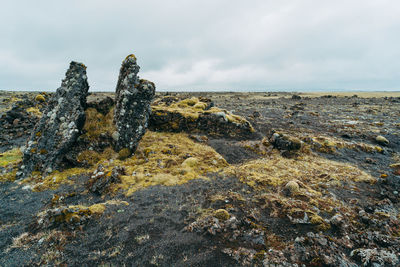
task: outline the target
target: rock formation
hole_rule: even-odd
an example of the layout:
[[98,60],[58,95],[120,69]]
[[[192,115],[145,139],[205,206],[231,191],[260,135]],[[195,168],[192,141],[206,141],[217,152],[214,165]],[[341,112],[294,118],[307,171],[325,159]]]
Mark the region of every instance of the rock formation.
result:
[[64,155],[77,139],[84,124],[85,120],[85,111],[86,99],[89,87],[86,74],[86,66],[77,62],[71,62],[69,68],[66,73],[66,77],[49,102],[47,108],[39,122],[36,125],[27,143],[23,157],[23,162],[18,175],[24,177],[31,174],[34,171],[38,171],[43,174],[47,174],[53,171],[63,160]]
[[150,118],[149,127],[151,130],[158,131],[185,132],[197,134],[200,133],[215,137],[222,137],[238,139],[246,139],[254,133],[254,129],[249,121],[226,110],[215,107],[213,103],[208,99],[192,97],[180,101],[177,99],[167,98],[156,101],[152,107],[153,111]]
[[136,57],[133,55],[128,55],[122,63],[116,90],[116,99],[114,119],[116,130],[113,134],[113,138],[115,142],[114,149],[121,152],[123,154],[131,154],[136,150],[138,143],[144,134],[147,127],[151,109],[150,105],[155,93],[155,87],[154,83],[141,79],[137,76],[140,67],[136,64]]

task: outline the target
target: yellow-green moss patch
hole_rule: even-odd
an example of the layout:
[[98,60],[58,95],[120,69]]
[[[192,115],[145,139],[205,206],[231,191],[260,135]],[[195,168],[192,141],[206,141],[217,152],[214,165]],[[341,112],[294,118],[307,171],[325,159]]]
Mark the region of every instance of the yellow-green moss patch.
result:
[[0,182],[10,181],[14,181],[15,179],[18,166],[22,159],[22,153],[19,148],[15,148],[15,149],[10,150],[0,154],[0,168],[6,168],[6,171],[0,175]]
[[[201,114],[207,114],[218,113],[223,114],[229,122],[234,123],[241,124],[245,124],[249,123],[247,120],[237,115],[235,115],[226,110],[215,107],[213,107],[207,110],[208,104],[205,102],[203,102],[196,97],[191,97],[193,98],[188,98],[172,104],[168,105],[162,102],[153,104],[152,107],[153,113],[159,116],[163,116],[167,114],[164,112],[178,113],[182,116],[193,121],[197,120]],[[254,131],[253,127],[250,129]]]
[[98,164],[102,164],[109,171],[116,166],[124,167],[126,175],[121,176],[121,183],[114,184],[112,188],[114,192],[121,190],[128,194],[145,187],[159,184],[167,186],[181,184],[193,179],[200,178],[206,178],[207,173],[219,172],[225,169],[228,165],[224,158],[220,155],[212,148],[206,145],[194,142],[187,134],[179,133],[171,133],[147,131],[140,142],[137,150],[133,156],[123,159],[119,158],[118,153],[109,148],[101,152],[87,150],[82,152],[78,156],[78,160],[82,162],[86,161],[93,166],[87,169],[81,168],[74,168],[68,169],[62,172],[55,171],[40,181],[40,179],[30,179],[36,183],[35,190],[54,189],[63,183],[73,183],[68,177],[85,173],[90,173],[94,171]]
[[31,107],[26,109],[27,112],[32,114],[35,115],[35,116],[40,118],[42,116],[42,112],[40,111],[38,107]]
[[35,96],[35,101],[41,102],[45,102],[46,101],[45,97],[41,94],[39,94]]
[[15,148],[13,149],[0,154],[0,167],[5,167],[11,165],[15,165],[19,163],[22,159],[22,153],[19,148]]
[[214,212],[214,216],[218,219],[222,221],[225,221],[229,219],[230,218],[230,214],[224,209],[219,209]]
[[94,108],[88,108],[85,112],[86,117],[85,124],[83,128],[85,132],[84,137],[88,138],[91,141],[98,140],[101,134],[106,134],[111,137],[116,129],[113,120],[114,111],[113,107],[106,115],[100,113]]
[[212,148],[203,144],[196,143],[185,134],[181,133],[162,133],[147,131],[140,143],[135,155],[125,160],[116,160],[111,165],[125,166],[127,175],[121,176],[121,185],[116,185],[116,189],[124,189],[128,195],[141,188],[157,184],[166,185],[174,185],[184,183],[192,179],[201,178],[206,178],[205,174],[209,173],[222,171],[229,164]]
[[68,184],[66,183],[72,184],[73,182],[68,178],[70,178],[76,175],[79,175],[92,172],[95,169],[75,168],[71,168],[63,171],[62,172],[58,171],[54,171],[45,177],[41,181],[41,177],[42,176],[33,174],[28,178],[24,180],[25,183],[34,182],[35,184],[34,189],[35,191],[39,191],[51,189],[56,189],[61,184]]
[[302,183],[309,186],[317,191],[319,184],[324,184],[331,181],[346,181],[374,183],[376,179],[367,173],[351,165],[330,160],[314,155],[302,155],[297,158],[286,158],[281,156],[278,152],[274,152],[268,157],[251,161],[241,165],[232,167],[231,170],[244,182],[254,187],[261,187],[270,186],[274,187],[281,186],[292,180],[298,180]]

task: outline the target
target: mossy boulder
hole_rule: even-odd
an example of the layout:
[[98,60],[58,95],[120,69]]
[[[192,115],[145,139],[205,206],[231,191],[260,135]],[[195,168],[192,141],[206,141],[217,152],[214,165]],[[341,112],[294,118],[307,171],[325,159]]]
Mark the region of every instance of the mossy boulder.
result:
[[230,217],[230,216],[229,212],[224,209],[219,209],[214,212],[214,217],[221,221],[225,221],[229,219]]
[[286,156],[290,156],[295,154],[295,153],[299,152],[302,147],[302,141],[297,138],[287,135],[280,133],[276,132],[274,133],[273,133],[269,140],[269,141],[274,147],[282,152],[282,155]]
[[46,101],[45,97],[41,94],[38,94],[37,96],[36,94],[35,101],[40,102],[45,102]]
[[294,180],[292,180],[287,183],[286,184],[284,187],[284,193],[288,195],[293,195],[299,192],[300,189],[299,184]]
[[156,131],[184,132],[191,133],[201,133],[216,137],[221,137],[239,139],[244,139],[249,137],[255,132],[249,121],[239,116],[233,114],[227,111],[213,106],[212,102],[204,99],[200,99],[196,97],[181,100],[168,98],[168,102],[161,99],[155,102],[152,106],[152,112],[149,123],[149,128]]

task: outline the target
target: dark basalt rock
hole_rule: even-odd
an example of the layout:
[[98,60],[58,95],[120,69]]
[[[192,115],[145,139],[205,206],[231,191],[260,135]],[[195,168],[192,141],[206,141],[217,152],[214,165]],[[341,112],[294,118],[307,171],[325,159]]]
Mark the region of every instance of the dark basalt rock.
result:
[[135,151],[140,140],[145,133],[151,111],[150,105],[155,93],[155,84],[149,81],[140,79],[137,75],[140,67],[136,63],[136,57],[133,55],[128,55],[122,63],[116,90],[116,101],[114,119],[116,130],[113,134],[113,138],[115,141],[114,149],[117,151],[126,150],[131,154]]
[[106,171],[103,165],[99,164],[96,170],[92,175],[88,185],[90,191],[92,192],[100,195],[107,191],[110,185],[117,182],[120,182],[120,176],[125,174],[125,169],[122,167],[117,166],[112,169],[112,171]]
[[206,134],[212,137],[223,137],[231,139],[242,139],[251,138],[254,131],[250,123],[246,121],[242,123],[232,123],[226,118],[226,114],[222,112],[218,113],[208,113],[200,114],[198,118],[194,120],[194,119],[186,117],[178,112],[163,111],[163,113],[153,113],[150,119],[149,129],[156,131],[179,132],[184,132],[196,134]]
[[240,140],[252,138],[255,136],[254,129],[249,121],[241,117],[234,115],[226,110],[217,108],[213,109],[214,103],[204,98],[199,98],[192,101],[199,101],[195,103],[186,102],[189,104],[183,103],[186,101],[191,101],[191,99],[185,99],[181,102],[173,101],[169,101],[171,99],[167,97],[168,101],[166,101],[162,99],[153,105],[153,111],[150,117],[149,124],[149,129],[156,131],[179,132],[186,132],[192,134],[205,134],[211,137],[221,137]]
[[100,113],[104,115],[106,115],[114,105],[114,99],[108,96],[104,98],[99,100],[93,101],[88,102],[86,107],[89,108],[94,108]]
[[291,152],[295,152],[300,150],[302,146],[302,144],[300,140],[296,138],[285,135],[278,133],[273,133],[269,140],[269,141],[273,146],[279,150],[284,151]]
[[63,160],[65,154],[74,144],[80,133],[85,121],[85,111],[86,99],[89,87],[86,74],[86,66],[77,62],[71,62],[69,68],[66,73],[66,77],[62,82],[61,86],[52,97],[49,102],[47,108],[39,122],[36,125],[27,143],[23,158],[23,162],[18,175],[24,177],[28,176],[34,171],[38,171],[43,174],[47,174],[57,168]]

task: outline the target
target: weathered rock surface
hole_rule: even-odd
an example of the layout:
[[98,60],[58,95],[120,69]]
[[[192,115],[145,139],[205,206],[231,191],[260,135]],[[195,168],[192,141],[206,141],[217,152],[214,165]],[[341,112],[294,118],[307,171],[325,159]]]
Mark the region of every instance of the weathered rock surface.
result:
[[140,79],[137,75],[140,68],[136,62],[136,57],[133,55],[128,55],[122,63],[116,90],[116,99],[114,119],[116,130],[113,134],[113,138],[116,142],[114,147],[116,151],[127,150],[131,154],[136,150],[138,143],[146,131],[151,110],[150,104],[155,94],[155,84],[149,81]]
[[210,136],[217,137],[223,137],[239,139],[247,138],[253,134],[254,130],[250,122],[243,118],[235,115],[226,110],[221,109],[214,107],[212,102],[205,99],[200,99],[193,97],[177,102],[172,100],[170,101],[161,100],[152,107],[153,111],[150,118],[149,128],[156,131],[186,132],[191,133],[204,133]]
[[84,113],[89,86],[87,81],[86,68],[82,63],[75,62],[71,62],[69,68],[66,73],[66,77],[49,102],[47,108],[39,122],[36,125],[27,143],[23,158],[23,163],[20,169],[19,175],[23,177],[29,175],[34,171],[38,171],[44,174],[49,173],[58,167],[63,160],[65,154],[77,139],[85,121],[85,113]]
[[286,135],[279,133],[273,133],[269,140],[270,143],[276,148],[281,151],[287,153],[284,155],[289,155],[294,153],[300,150],[302,146],[302,144],[300,140],[296,138]]
[[112,169],[112,171],[106,171],[103,165],[99,164],[97,168],[92,175],[90,180],[89,183],[89,190],[94,193],[96,193],[100,195],[108,190],[109,186],[112,184],[120,181],[120,176],[125,173],[125,171],[123,167],[119,167],[117,166]]
[[114,105],[114,99],[108,96],[107,97],[100,99],[92,100],[91,102],[88,98],[87,107],[88,108],[94,108],[99,112],[104,115],[106,115]]

